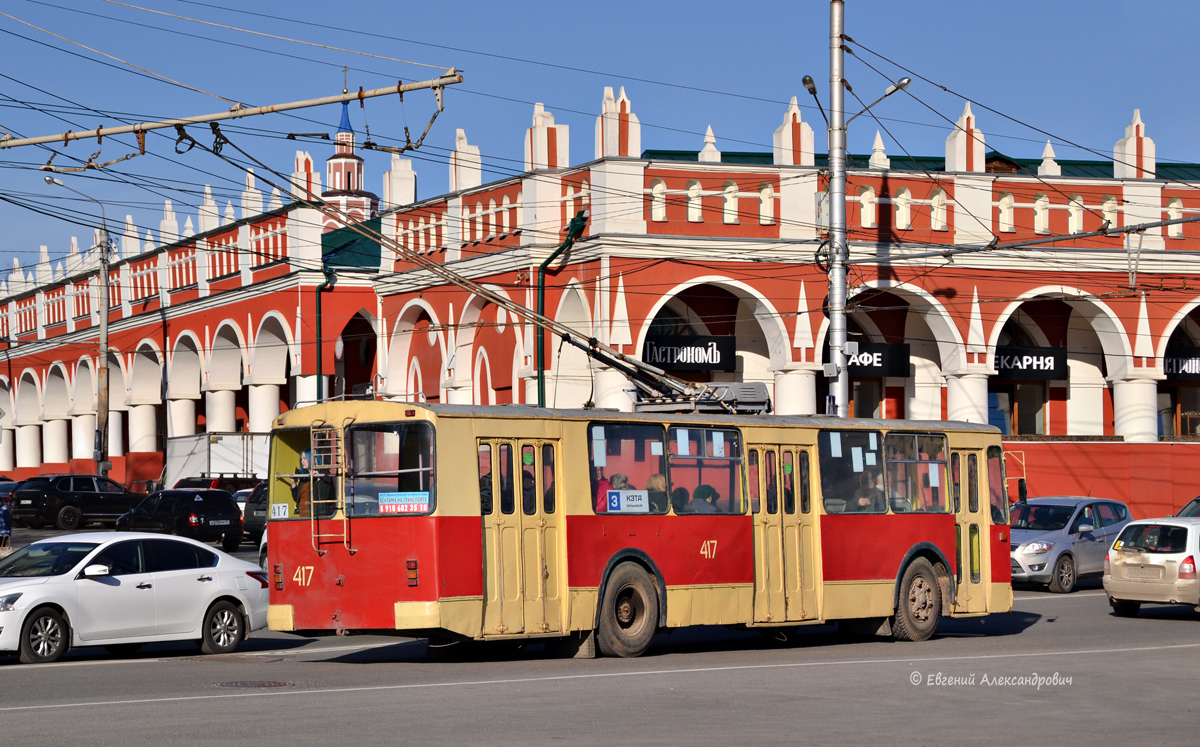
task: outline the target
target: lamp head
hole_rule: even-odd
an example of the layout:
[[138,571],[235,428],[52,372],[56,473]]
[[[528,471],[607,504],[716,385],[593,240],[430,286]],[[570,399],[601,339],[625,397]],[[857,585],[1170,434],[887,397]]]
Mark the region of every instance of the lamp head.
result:
[[911,82],[910,77],[904,77],[895,83],[889,86],[884,95],[887,96],[897,91],[905,90]]
[[56,178],[49,176],[45,176],[44,179],[48,185],[52,185],[65,186],[63,182]]
[[811,95],[817,96],[817,90],[813,79],[809,74],[802,77],[802,84]]

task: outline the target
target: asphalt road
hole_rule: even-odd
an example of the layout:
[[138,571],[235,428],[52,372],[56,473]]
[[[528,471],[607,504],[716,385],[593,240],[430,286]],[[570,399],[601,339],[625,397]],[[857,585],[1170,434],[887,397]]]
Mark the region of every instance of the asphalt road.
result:
[[831,627],[807,628],[782,641],[750,632],[707,627],[658,636],[647,655],[634,660],[554,658],[539,644],[520,649],[480,645],[428,651],[425,641],[376,637],[305,639],[263,630],[253,634],[233,656],[202,657],[189,644],[156,644],[125,660],[93,648],[76,649],[55,665],[31,666],[0,657],[0,731],[6,744],[247,742],[441,744],[836,744],[1023,743],[1114,743],[1195,744],[1195,673],[1200,662],[1200,614],[1186,606],[1150,607],[1134,620],[1113,617],[1097,581],[1072,594],[1058,596],[1033,587],[1019,588],[1014,612],[978,620],[943,620],[934,639],[918,644],[840,635]]

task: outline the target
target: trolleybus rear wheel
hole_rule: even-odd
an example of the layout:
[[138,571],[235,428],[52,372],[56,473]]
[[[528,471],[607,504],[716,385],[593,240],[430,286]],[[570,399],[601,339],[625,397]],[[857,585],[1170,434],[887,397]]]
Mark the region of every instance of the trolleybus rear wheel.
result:
[[597,644],[604,655],[616,657],[635,657],[641,655],[648,647],[657,628],[658,596],[654,581],[643,569],[631,563],[618,565],[609,578],[602,603],[597,634]]
[[897,640],[922,641],[931,637],[937,626],[941,610],[941,598],[940,589],[932,567],[926,559],[918,558],[909,565],[902,578],[898,603],[893,622],[893,635]]

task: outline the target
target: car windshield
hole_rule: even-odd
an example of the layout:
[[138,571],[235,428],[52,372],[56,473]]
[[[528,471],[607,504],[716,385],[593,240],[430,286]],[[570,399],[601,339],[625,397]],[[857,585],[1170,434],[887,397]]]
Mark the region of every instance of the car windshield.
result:
[[1067,505],[1040,505],[1027,503],[1023,504],[1014,504],[1011,516],[1011,526],[1015,529],[1024,529],[1038,531],[1047,531],[1060,530],[1066,526],[1074,512],[1075,507]]
[[1195,517],[1200,516],[1200,497],[1197,497],[1190,502],[1176,515],[1180,517]]
[[1154,553],[1181,553],[1186,549],[1188,529],[1182,526],[1153,524],[1136,524],[1127,526],[1122,532],[1113,547],[1114,550],[1139,551]]
[[16,551],[0,562],[0,577],[42,577],[60,575],[73,569],[85,556],[97,547],[96,543],[74,542],[43,542],[26,546]]

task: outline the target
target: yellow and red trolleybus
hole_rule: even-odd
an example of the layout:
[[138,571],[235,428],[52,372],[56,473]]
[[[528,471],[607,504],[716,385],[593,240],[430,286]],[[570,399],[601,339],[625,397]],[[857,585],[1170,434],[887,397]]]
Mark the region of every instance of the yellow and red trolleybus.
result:
[[766,628],[844,620],[867,621],[903,640],[926,640],[942,618],[1007,612],[1012,606],[1006,485],[999,431],[989,426],[937,421],[847,420],[827,417],[651,414],[519,407],[472,407],[379,401],[335,401],[292,410],[278,417],[272,434],[268,536],[271,629],[313,635],[362,631],[472,639],[560,638],[609,655],[639,656],[657,630],[694,625],[741,625]]

